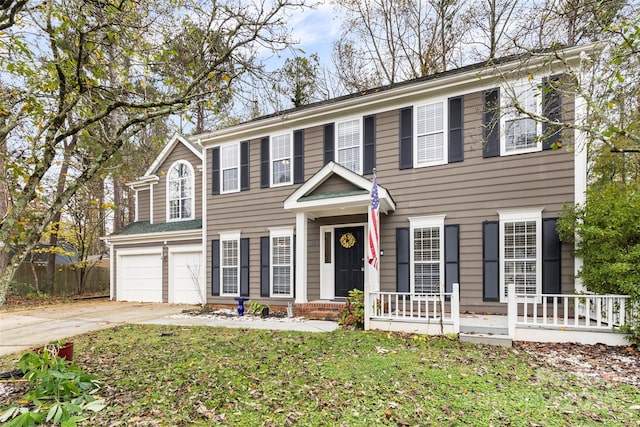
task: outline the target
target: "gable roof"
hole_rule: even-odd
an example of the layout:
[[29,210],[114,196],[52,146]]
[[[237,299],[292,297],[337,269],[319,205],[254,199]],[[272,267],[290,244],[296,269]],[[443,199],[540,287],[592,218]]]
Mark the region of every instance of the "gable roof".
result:
[[584,53],[591,54],[597,50],[598,46],[594,45],[565,48],[556,48],[498,58],[418,78],[371,89],[262,116],[236,125],[199,135],[198,139],[204,148],[234,140],[251,139],[261,137],[277,128],[288,127],[309,127],[332,121],[350,114],[356,115],[362,112],[386,111],[410,105],[417,100],[427,97],[447,96],[456,91],[461,93],[492,88],[501,83],[506,77],[510,79],[534,73],[549,75],[566,69],[568,65],[577,65]]
[[[331,161],[310,178],[284,201],[284,210],[290,210],[306,212],[312,217],[335,216],[338,208],[342,214],[362,213],[367,212],[371,203],[370,192],[372,188],[372,181],[336,163]],[[390,211],[395,211],[396,205],[389,193],[383,186],[378,185],[378,191],[380,203],[380,211],[386,214]],[[349,186],[337,191],[327,192],[317,191],[322,185],[336,175],[345,181]]]
[[155,170],[168,156],[174,149],[177,144],[181,143],[187,147],[191,151],[201,160],[203,159],[202,147],[196,140],[192,140],[187,137],[180,134],[176,133],[165,146],[145,173],[144,176],[150,176]]

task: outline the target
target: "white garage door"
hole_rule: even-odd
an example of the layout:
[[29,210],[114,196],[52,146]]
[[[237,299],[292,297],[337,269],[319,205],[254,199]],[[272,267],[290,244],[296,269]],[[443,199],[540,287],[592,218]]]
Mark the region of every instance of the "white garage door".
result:
[[160,249],[155,253],[141,253],[122,254],[118,256],[118,285],[117,299],[123,301],[158,302],[162,302],[162,262]]
[[169,255],[169,303],[203,304],[202,279],[203,275],[201,263],[202,252],[200,247],[194,247],[170,250]]

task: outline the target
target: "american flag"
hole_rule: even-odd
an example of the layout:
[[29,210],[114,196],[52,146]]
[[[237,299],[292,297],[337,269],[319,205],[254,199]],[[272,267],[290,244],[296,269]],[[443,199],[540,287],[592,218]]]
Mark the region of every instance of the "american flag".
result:
[[371,196],[371,206],[369,214],[368,252],[367,250],[368,263],[372,265],[378,271],[379,257],[379,198],[377,184],[377,179],[374,173],[373,186]]

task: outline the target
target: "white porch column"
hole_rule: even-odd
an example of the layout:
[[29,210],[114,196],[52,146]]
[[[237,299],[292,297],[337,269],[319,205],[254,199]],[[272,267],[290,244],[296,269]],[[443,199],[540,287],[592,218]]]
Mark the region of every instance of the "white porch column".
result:
[[296,215],[296,251],[295,255],[296,259],[296,282],[295,286],[296,294],[295,303],[305,303],[308,301],[307,296],[307,224],[308,218],[306,213],[302,212],[298,212]]

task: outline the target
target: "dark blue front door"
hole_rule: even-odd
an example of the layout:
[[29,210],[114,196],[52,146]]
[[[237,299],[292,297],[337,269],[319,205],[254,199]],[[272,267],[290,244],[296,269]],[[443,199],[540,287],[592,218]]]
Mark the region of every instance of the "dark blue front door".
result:
[[335,239],[334,243],[335,253],[335,297],[347,297],[349,291],[354,289],[364,290],[364,226],[336,228],[334,232]]

